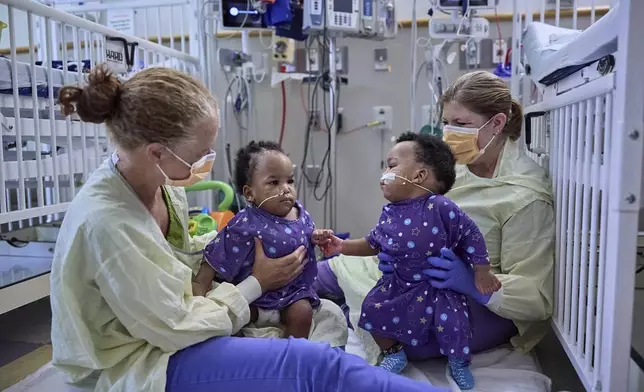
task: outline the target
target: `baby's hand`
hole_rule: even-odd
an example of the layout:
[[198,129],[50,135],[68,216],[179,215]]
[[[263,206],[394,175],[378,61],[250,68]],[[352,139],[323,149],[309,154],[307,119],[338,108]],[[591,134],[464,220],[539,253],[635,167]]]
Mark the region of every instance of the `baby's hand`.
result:
[[200,284],[200,283],[193,281],[192,282],[193,296],[205,296],[207,292],[207,288]]
[[319,245],[319,246],[323,253],[325,257],[330,257],[342,253],[343,244],[343,240],[334,235],[332,235],[326,243]]
[[312,243],[321,247],[326,244],[330,242],[332,237],[334,237],[334,234],[332,230],[324,229],[316,229],[312,234]]

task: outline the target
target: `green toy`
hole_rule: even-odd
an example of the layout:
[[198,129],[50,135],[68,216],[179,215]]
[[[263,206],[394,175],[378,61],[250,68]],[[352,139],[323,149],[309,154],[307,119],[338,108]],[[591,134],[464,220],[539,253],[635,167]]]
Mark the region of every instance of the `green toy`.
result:
[[210,215],[203,213],[195,216],[190,217],[188,231],[191,236],[198,236],[206,234],[212,231],[217,230],[217,223]]
[[234,191],[231,186],[223,182],[217,181],[202,181],[194,185],[185,188],[186,192],[192,192],[210,190],[219,190],[224,194],[224,198],[219,204],[217,211],[210,211],[206,208],[191,208],[192,213],[189,214],[189,224],[188,231],[190,236],[203,235],[215,230],[221,230],[230,220],[234,215],[230,209],[235,197]]

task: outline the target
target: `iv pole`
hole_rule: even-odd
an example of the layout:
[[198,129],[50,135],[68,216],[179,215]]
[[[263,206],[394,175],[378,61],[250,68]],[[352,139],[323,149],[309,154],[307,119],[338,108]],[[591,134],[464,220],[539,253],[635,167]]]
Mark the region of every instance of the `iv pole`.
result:
[[332,36],[329,39],[329,51],[328,55],[329,65],[329,94],[328,117],[332,123],[329,130],[330,134],[330,153],[329,151],[330,166],[329,175],[333,177],[330,187],[330,206],[329,210],[330,216],[330,228],[336,231],[337,208],[336,210],[337,194],[337,165],[336,167],[337,150],[336,139],[338,126],[337,115],[337,104],[336,99],[337,95],[336,68],[336,38]]

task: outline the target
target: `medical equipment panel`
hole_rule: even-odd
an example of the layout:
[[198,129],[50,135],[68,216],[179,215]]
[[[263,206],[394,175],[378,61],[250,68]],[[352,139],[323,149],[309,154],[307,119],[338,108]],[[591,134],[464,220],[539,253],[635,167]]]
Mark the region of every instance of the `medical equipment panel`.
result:
[[330,32],[355,33],[359,32],[361,0],[304,0],[304,30],[326,30]]
[[439,8],[446,11],[455,10],[459,11],[467,8],[476,9],[493,8],[498,6],[499,0],[433,0],[433,4]]
[[447,19],[431,19],[429,25],[429,33],[432,38],[443,39],[456,39],[473,37],[479,39],[488,38],[490,30],[489,21],[485,18],[477,17],[470,20],[466,18],[457,20]]
[[360,19],[359,30],[357,34],[351,34],[351,36],[380,40],[385,39],[395,38],[397,31],[397,25],[395,17],[395,6],[393,0],[363,0],[360,12]]

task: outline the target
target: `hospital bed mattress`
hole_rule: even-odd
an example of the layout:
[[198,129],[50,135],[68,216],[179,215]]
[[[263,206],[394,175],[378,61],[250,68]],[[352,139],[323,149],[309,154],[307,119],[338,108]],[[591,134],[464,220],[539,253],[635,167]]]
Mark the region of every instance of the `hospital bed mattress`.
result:
[[538,22],[529,24],[523,34],[523,43],[526,62],[525,66],[534,82],[548,86],[617,51],[617,38],[616,19],[618,15],[618,4],[605,15],[584,31],[563,28]]
[[[63,61],[52,61],[52,80],[48,80],[47,73],[47,66],[42,64],[42,62],[37,62],[35,67],[34,74],[36,80],[37,92],[37,96],[41,98],[48,98],[49,94],[49,84],[53,86],[54,95],[56,96],[59,89],[66,84],[71,83],[79,82],[78,63],[67,63],[67,69],[68,83],[64,80]],[[18,91],[19,95],[28,96],[32,96],[32,70],[30,64],[22,62],[17,62],[17,75]],[[0,94],[13,94],[12,73],[12,63],[10,59],[5,57],[0,57]],[[82,69],[84,73],[89,69],[90,65],[89,61],[83,61]]]

